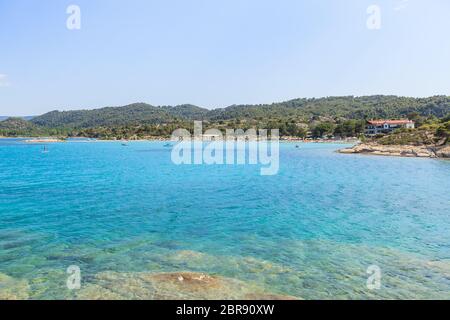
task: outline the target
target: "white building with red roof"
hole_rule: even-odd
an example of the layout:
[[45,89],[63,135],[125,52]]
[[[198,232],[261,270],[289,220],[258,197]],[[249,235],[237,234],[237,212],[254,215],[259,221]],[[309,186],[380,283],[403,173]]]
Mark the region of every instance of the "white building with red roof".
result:
[[386,134],[390,133],[397,129],[404,128],[412,129],[415,128],[415,122],[411,120],[405,119],[401,119],[397,120],[371,120],[367,121],[365,133],[367,135]]

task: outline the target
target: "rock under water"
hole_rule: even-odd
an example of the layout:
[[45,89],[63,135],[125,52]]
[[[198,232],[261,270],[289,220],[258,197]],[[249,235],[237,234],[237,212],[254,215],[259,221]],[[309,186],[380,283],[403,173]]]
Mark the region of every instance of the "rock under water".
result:
[[0,300],[25,300],[29,298],[29,286],[27,280],[18,280],[11,277],[5,274],[0,273]]
[[257,286],[240,280],[210,275],[204,273],[186,272],[162,273],[128,273],[104,272],[96,275],[95,279],[91,284],[87,284],[77,295],[77,299],[87,300],[122,299],[163,300],[179,299],[186,300],[234,300],[238,299],[247,300],[254,300],[275,299],[284,300],[299,299],[294,297],[268,293],[264,290]]

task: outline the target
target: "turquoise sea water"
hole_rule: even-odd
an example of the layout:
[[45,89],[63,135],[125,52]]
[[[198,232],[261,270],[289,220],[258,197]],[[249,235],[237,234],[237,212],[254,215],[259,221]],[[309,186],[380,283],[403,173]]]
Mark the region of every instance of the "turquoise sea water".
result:
[[[450,300],[450,162],[427,159],[343,155],[335,152],[342,144],[302,144],[300,149],[289,143],[280,145],[280,172],[274,176],[260,176],[259,166],[177,166],[171,163],[170,148],[164,148],[164,142],[130,142],[127,148],[116,142],[70,143],[48,144],[49,153],[42,153],[42,145],[32,145],[13,140],[0,140],[0,296],[35,299],[56,299],[77,298],[80,291],[71,291],[66,288],[67,266],[78,265],[82,273],[82,287],[98,283],[98,275],[107,272],[128,274],[192,271],[239,280],[267,292],[310,299],[434,298]],[[377,265],[381,270],[381,289],[372,291],[367,288],[367,267]],[[130,286],[130,298],[137,298]]]

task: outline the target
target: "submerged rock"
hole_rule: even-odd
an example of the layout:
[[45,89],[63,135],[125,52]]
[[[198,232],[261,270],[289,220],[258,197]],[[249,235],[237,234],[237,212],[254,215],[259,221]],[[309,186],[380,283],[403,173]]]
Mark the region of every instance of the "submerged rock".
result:
[[92,283],[87,285],[81,289],[76,298],[89,300],[100,299],[133,299],[156,300],[168,300],[172,299],[193,300],[199,299],[204,300],[208,300],[217,299],[221,300],[248,299],[281,299],[279,300],[297,299],[294,297],[270,294],[266,292],[258,286],[235,279],[209,275],[204,273],[186,272],[164,273],[127,273],[105,272],[97,275]]
[[0,300],[25,300],[29,298],[29,286],[27,280],[21,280],[15,279],[5,274],[0,273]]
[[[188,250],[181,250],[169,254],[165,254],[162,256],[160,261],[165,264],[168,264],[172,267],[179,269],[185,267],[190,270],[200,270],[204,271],[220,269],[229,273],[244,274],[250,274],[254,273],[265,274],[279,274],[293,272],[290,268],[282,265],[248,256],[240,257],[230,256],[212,255],[196,251]],[[235,277],[232,274],[231,277]]]
[[435,260],[433,261],[427,261],[426,263],[427,267],[431,267],[430,268],[438,271],[447,277],[447,279],[450,279],[450,260]]
[[[427,257],[407,251],[402,251],[397,248],[357,243],[337,242],[325,239],[312,239],[308,240],[290,240],[284,243],[292,259],[302,271],[300,276],[288,279],[292,290],[287,287],[281,289],[307,299],[427,299],[450,299],[450,278],[448,277],[450,270],[449,260],[441,260],[429,261]],[[369,277],[368,268],[374,265],[381,269],[381,290],[370,290],[367,286],[367,281]]]
[[283,295],[269,294],[249,294],[244,297],[244,300],[286,300],[284,301],[291,300],[298,300],[300,299],[292,296]]

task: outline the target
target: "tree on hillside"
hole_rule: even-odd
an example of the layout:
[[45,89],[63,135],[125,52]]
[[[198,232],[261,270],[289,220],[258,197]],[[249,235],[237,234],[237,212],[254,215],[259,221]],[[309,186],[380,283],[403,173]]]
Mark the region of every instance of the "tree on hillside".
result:
[[328,122],[324,122],[316,125],[312,130],[312,134],[314,138],[320,138],[326,135],[330,135],[333,134],[335,128],[335,124]]

